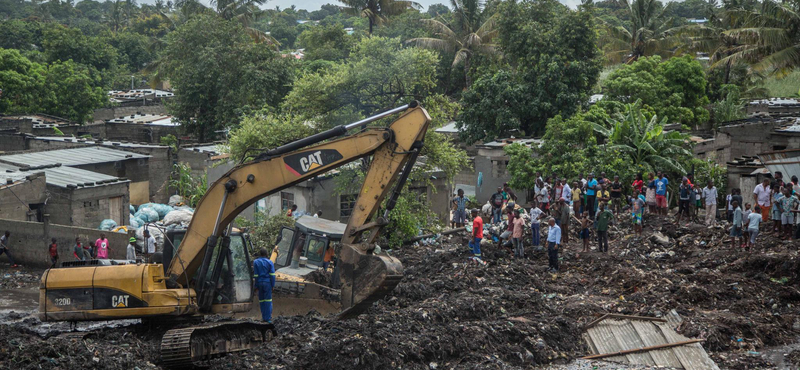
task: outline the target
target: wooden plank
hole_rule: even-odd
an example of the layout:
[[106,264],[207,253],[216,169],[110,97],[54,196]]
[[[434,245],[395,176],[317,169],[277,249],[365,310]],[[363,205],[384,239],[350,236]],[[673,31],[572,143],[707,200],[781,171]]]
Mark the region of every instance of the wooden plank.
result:
[[605,358],[613,356],[624,355],[640,352],[650,351],[652,350],[670,348],[674,347],[683,346],[704,341],[704,339],[694,339],[682,342],[671,343],[648,347],[633,349],[622,351],[615,353],[607,353],[595,355],[585,356],[581,359],[596,359]]
[[[684,369],[691,370],[719,370],[719,368],[708,355],[701,345],[695,344],[696,345],[671,348],[675,355],[680,361]],[[669,327],[669,324],[663,323],[657,323],[656,325],[660,328],[662,333],[667,340],[671,342],[685,340],[685,337],[677,333]]]
[[[633,321],[632,323],[634,328],[642,340],[645,346],[654,346],[669,343],[663,335],[658,327],[651,322],[639,321]],[[671,349],[664,349],[660,350],[655,350],[648,352],[658,366],[673,368],[682,368],[681,362],[674,354]]]

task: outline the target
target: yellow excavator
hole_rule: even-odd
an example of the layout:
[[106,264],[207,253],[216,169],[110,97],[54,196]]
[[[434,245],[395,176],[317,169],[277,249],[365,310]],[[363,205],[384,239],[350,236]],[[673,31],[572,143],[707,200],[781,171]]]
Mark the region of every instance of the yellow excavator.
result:
[[[193,217],[186,231],[171,236],[164,250],[161,264],[100,260],[70,262],[67,267],[45,270],[40,283],[39,318],[43,321],[72,321],[142,319],[162,322],[193,321],[208,315],[246,312],[251,310],[253,295],[252,266],[246,240],[232,225],[235,217],[257,200],[360,158],[371,157],[368,171],[339,244],[337,272],[341,286],[338,290],[342,318],[358,315],[392,290],[402,278],[402,265],[399,260],[383,253],[375,253],[376,242],[382,228],[388,224],[388,213],[394,206],[420,152],[430,119],[424,108],[414,102],[347,125],[343,125],[258,154],[254,160],[236,166],[210,186],[196,208]],[[168,330],[162,339],[161,350],[162,365],[169,368],[190,367],[222,354],[253,348],[275,336],[273,324],[253,321],[219,321],[181,326]],[[397,113],[401,114],[387,127],[365,127],[369,123]],[[383,215],[376,214],[388,195]]]

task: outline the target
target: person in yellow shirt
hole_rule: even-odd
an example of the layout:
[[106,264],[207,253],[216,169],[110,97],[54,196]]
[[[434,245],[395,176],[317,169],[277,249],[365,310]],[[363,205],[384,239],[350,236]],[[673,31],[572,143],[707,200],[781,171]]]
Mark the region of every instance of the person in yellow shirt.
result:
[[576,180],[572,185],[571,195],[571,199],[574,212],[577,215],[582,214],[581,210],[582,204],[582,191]]

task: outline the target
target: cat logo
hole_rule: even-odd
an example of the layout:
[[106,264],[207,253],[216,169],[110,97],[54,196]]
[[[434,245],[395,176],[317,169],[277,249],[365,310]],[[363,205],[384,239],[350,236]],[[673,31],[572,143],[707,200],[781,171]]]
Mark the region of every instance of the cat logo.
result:
[[303,172],[307,172],[312,169],[319,167],[322,165],[321,151],[317,151],[308,155],[308,157],[300,159],[300,164]]
[[128,301],[129,295],[118,295],[120,296],[114,295],[116,296],[112,296],[112,307],[121,308],[129,307],[128,306]]
[[302,176],[316,169],[333,164],[344,157],[337,151],[333,149],[321,149],[312,151],[297,153],[287,156],[284,160],[286,168],[292,173],[297,176]]

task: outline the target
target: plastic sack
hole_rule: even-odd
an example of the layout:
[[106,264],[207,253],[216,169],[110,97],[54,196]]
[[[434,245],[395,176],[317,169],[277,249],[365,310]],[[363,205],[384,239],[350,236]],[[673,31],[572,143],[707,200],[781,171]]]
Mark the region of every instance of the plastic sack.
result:
[[117,233],[127,233],[128,231],[128,227],[126,226],[118,226],[114,228],[110,231]]
[[193,212],[186,210],[173,210],[166,215],[163,219],[164,225],[178,225],[183,224],[188,225],[193,217]]
[[132,206],[134,205],[129,205],[129,210],[130,214],[135,214],[136,212],[136,207]]
[[168,205],[174,207],[180,206],[185,204],[184,198],[179,195],[173,195],[169,197]]
[[115,228],[117,227],[117,223],[114,220],[110,219],[105,219],[100,223],[99,230],[110,231]]
[[150,208],[144,208],[140,207],[139,210],[134,216],[143,220],[146,222],[155,222],[159,220],[159,217],[158,212]]
[[159,219],[163,219],[168,213],[174,210],[174,208],[168,205],[164,204],[153,204],[151,208],[155,210],[158,213]]
[[130,219],[129,224],[130,228],[133,229],[137,229],[141,226],[143,226],[144,225],[140,223],[140,219],[137,218],[132,216]]

